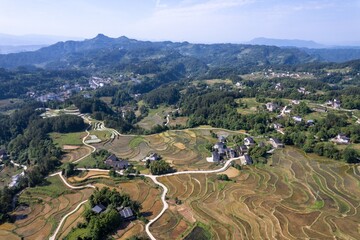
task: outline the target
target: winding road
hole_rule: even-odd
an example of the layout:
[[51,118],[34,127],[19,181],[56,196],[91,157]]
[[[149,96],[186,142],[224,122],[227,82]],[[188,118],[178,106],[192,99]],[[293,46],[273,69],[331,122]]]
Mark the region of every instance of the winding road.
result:
[[[214,170],[197,170],[177,172],[167,174],[159,175],[152,175],[140,174],[137,176],[143,176],[151,179],[156,185],[160,186],[163,190],[161,197],[161,200],[163,204],[163,208],[160,213],[146,224],[145,229],[147,234],[151,240],[157,240],[152,234],[150,230],[150,226],[160,218],[165,212],[169,207],[169,206],[166,200],[166,196],[168,192],[168,189],[165,185],[158,181],[158,178],[162,177],[179,175],[184,174],[206,174],[217,173],[225,171],[229,167],[232,162],[241,158],[241,157],[237,158],[234,158],[227,160],[222,168]],[[52,236],[50,236],[49,240],[55,240],[63,224],[69,216],[76,212],[80,207],[89,200],[85,200],[77,205],[75,209],[64,216],[61,220],[55,231]],[[62,172],[57,172],[50,175],[48,177],[59,176],[66,186],[70,188],[75,190],[87,188],[97,188],[90,184],[82,186],[74,186],[68,183],[64,177],[63,178]],[[85,140],[90,134],[89,130],[92,125],[90,119],[82,117],[89,122],[89,127],[85,130],[88,134],[82,139],[83,144],[93,149],[92,151],[72,163],[76,163],[86,158],[92,153],[96,151],[95,147],[91,145],[86,143]],[[96,169],[78,168],[75,170],[82,171],[96,171],[109,172],[109,170],[101,169]],[[119,132],[114,129],[110,129],[105,127],[102,121],[100,125],[101,130],[107,130],[121,136]],[[123,171],[117,171],[118,174],[123,174]]]
[[[155,184],[160,186],[163,190],[161,197],[161,200],[163,204],[163,208],[159,214],[148,222],[145,227],[146,232],[151,240],[157,240],[152,234],[150,230],[150,226],[160,218],[165,212],[169,207],[168,203],[166,201],[166,195],[169,189],[165,185],[159,182],[157,178],[162,177],[179,175],[184,174],[202,174],[217,173],[225,171],[229,167],[232,162],[241,158],[241,157],[237,158],[234,158],[227,160],[222,168],[214,170],[185,171],[166,174],[160,175],[152,175],[140,174],[137,176],[143,176],[151,179]],[[86,203],[88,201],[82,201],[77,207],[77,208],[63,217],[53,235],[48,240],[55,240],[57,235],[60,230],[62,225],[66,219],[68,217],[79,209],[81,205]],[[69,184],[63,176],[61,172],[58,172],[50,175],[51,176],[59,176],[67,187],[74,189],[95,188],[95,186],[89,184],[82,186],[73,186]],[[109,172],[109,170],[101,169],[94,169],[78,168],[75,170],[82,171],[96,171]],[[117,173],[124,174],[118,170]]]

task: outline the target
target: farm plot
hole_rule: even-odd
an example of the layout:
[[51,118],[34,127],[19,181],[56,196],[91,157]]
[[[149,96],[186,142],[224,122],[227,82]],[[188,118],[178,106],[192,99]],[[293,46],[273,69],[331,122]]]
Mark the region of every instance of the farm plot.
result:
[[164,122],[166,122],[166,116],[174,110],[168,107],[160,106],[162,107],[160,107],[156,109],[150,109],[148,116],[147,116],[138,123],[139,126],[144,129],[149,130],[155,126],[158,125],[164,125]]
[[33,188],[28,188],[21,194],[19,199],[20,205],[13,213],[13,215],[17,220],[9,226],[10,231],[1,230],[0,234],[7,234],[15,238],[34,239],[45,239],[49,237],[63,216],[74,209],[82,201],[89,198],[93,190],[87,189],[74,191],[67,188],[57,176],[46,179],[49,181],[44,186],[40,186]]
[[[295,148],[287,147],[274,153],[269,165],[246,167],[237,174],[228,171],[232,181],[228,182],[218,181],[215,174],[191,174],[162,177],[158,179],[168,187],[169,209],[156,223],[151,226],[151,230],[157,239],[183,238],[198,222],[205,223],[214,239],[334,239],[360,239],[360,190],[359,186],[360,182],[359,169],[355,166],[319,158],[313,155],[307,156]],[[197,223],[192,222],[180,211],[179,206],[187,209],[186,214],[193,216]],[[181,206],[173,203],[175,198],[182,201]],[[185,221],[187,228],[183,227]]]
[[[138,201],[142,207],[141,212],[146,219],[151,219],[158,215],[162,209],[163,206],[160,198],[161,194],[161,190],[150,180],[146,179],[134,179],[130,181],[123,180],[117,181],[109,178],[108,173],[96,171],[89,171],[80,176],[72,177],[68,178],[68,181],[75,185],[81,184],[82,185],[93,183],[97,188],[108,187],[111,189],[115,189],[120,192],[128,194],[132,200]],[[144,222],[138,220],[131,222],[126,222],[121,225],[119,229],[113,236],[116,239],[125,239],[134,235],[138,235],[144,232],[145,226]],[[64,223],[64,226],[59,234],[64,237],[68,234],[68,239],[76,239],[82,235],[81,229],[76,231],[71,231],[72,226],[76,226],[77,223],[83,221],[81,214],[82,209],[80,209],[75,214]]]
[[[163,133],[145,136],[120,136],[111,143],[103,145],[101,144],[96,145],[97,148],[104,148],[114,153],[119,157],[124,158],[128,158],[134,161],[141,161],[151,152],[156,152],[165,160],[172,164],[178,170],[188,170],[211,169],[216,166],[213,164],[209,164],[205,158],[210,156],[210,151],[206,149],[206,145],[215,143],[218,139],[212,138],[210,132],[211,128],[205,129],[197,128],[199,129],[183,130],[178,130],[168,131]],[[225,130],[211,129],[216,133],[227,135],[237,134]]]
[[79,146],[83,145],[82,139],[86,136],[86,132],[65,133],[54,133],[56,132],[52,133],[51,132],[50,136],[54,142],[56,144],[60,147],[63,148],[64,145],[74,145]]
[[[81,146],[64,145],[64,149],[66,148],[65,152],[66,152],[62,157],[61,162],[63,163],[76,161],[78,159],[85,156],[90,153],[91,153],[92,149],[90,147],[84,146],[79,147]],[[74,149],[70,149],[71,146]]]

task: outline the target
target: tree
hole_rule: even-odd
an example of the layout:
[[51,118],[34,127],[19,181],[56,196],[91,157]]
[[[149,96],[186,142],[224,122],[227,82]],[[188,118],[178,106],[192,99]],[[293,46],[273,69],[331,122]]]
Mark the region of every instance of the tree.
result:
[[359,163],[360,161],[359,157],[360,157],[358,153],[357,154],[356,150],[350,148],[346,148],[343,153],[344,160],[348,163]]
[[75,172],[75,165],[71,163],[66,163],[63,168],[63,175],[66,177],[72,176]]
[[224,174],[219,174],[218,176],[217,174],[217,179],[223,181],[230,181],[230,177],[229,179],[228,175]]
[[164,174],[174,171],[173,170],[170,165],[166,161],[162,160],[157,160],[159,161],[152,161],[150,164],[150,170],[153,175],[157,175]]

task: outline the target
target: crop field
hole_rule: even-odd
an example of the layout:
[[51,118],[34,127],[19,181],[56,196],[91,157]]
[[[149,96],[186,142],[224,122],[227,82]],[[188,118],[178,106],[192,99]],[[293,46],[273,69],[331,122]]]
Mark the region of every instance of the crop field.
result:
[[163,125],[165,121],[166,123],[166,118],[167,114],[171,112],[173,110],[169,107],[166,107],[162,106],[156,109],[150,109],[149,112],[148,116],[147,116],[138,123],[138,125],[142,128],[149,130],[153,127],[157,125]]
[[11,181],[12,176],[13,176],[22,172],[23,170],[23,169],[13,166],[4,166],[0,167],[0,187],[4,187],[8,185]]
[[[360,167],[323,159],[312,155],[306,156],[300,151],[294,148],[287,147],[284,149],[276,151],[268,165],[246,167],[237,174],[232,174],[231,181],[225,182],[217,180],[215,174],[202,174],[180,175],[159,178],[169,189],[168,195],[170,208],[156,223],[152,225],[151,230],[157,239],[172,239],[181,238],[192,231],[196,223],[190,221],[189,215],[209,227],[209,231],[215,239],[335,239],[360,239]],[[176,197],[182,201],[181,205],[175,205],[174,201]],[[178,210],[180,206],[189,209],[185,213]]]
[[[151,152],[155,152],[161,155],[163,159],[172,164],[179,170],[187,170],[210,169],[215,167],[215,165],[207,162],[205,158],[210,156],[210,152],[206,148],[207,143],[213,144],[218,140],[212,137],[209,129],[199,129],[180,130],[168,131],[163,133],[145,136],[121,136],[112,142],[104,145],[100,144],[95,147],[104,148],[114,153],[119,157],[124,158],[128,158],[134,161],[139,161],[143,159]],[[223,135],[235,134],[225,130],[212,129],[215,133]]]
[[[9,224],[6,226],[7,230],[3,230],[3,224],[0,228],[0,235],[2,239],[18,239],[22,238],[27,239],[45,239],[49,237],[63,216],[74,209],[80,202],[88,198],[91,194],[93,190],[91,189],[77,190],[69,190],[63,183],[58,176],[48,178],[48,184],[41,186],[26,189],[21,195],[19,199],[20,205],[13,214],[17,219],[14,224]],[[69,225],[63,225],[66,227]]]
[[[151,180],[145,179],[146,180],[137,179],[126,181],[117,182],[110,179],[107,173],[95,171],[90,171],[79,177],[72,177],[67,180],[76,186],[76,182],[81,183],[81,185],[87,184],[96,181],[95,187],[96,186],[100,188],[107,186],[120,192],[129,194],[132,200],[138,201],[142,207],[142,213],[146,219],[151,219],[158,215],[162,209],[163,206],[160,197],[161,193],[161,189],[157,188]],[[144,233],[145,225],[142,221],[138,220],[131,222],[125,222],[113,236],[116,239],[125,239],[135,235],[138,235]],[[82,209],[80,209],[66,221],[62,230],[62,236],[65,236],[70,233],[68,237],[70,239],[77,239],[82,233],[82,228],[74,232],[70,232],[72,226],[76,226],[77,222],[83,221],[81,215]]]
[[169,126],[172,127],[170,126],[175,126],[179,125],[182,126],[186,126],[188,119],[188,117],[177,117],[174,119],[173,120],[170,116]]
[[76,132],[74,133],[63,133],[65,134],[59,133],[51,133],[50,135],[55,144],[62,148],[65,145],[78,145],[78,146],[83,144],[82,141],[83,137],[87,136],[86,135],[86,132]]
[[[68,150],[66,150],[66,152],[62,157],[61,162],[63,163],[76,161],[78,159],[90,153],[92,150],[90,147],[84,146],[79,147],[79,145],[76,149]],[[64,148],[68,148],[72,145],[64,145]]]

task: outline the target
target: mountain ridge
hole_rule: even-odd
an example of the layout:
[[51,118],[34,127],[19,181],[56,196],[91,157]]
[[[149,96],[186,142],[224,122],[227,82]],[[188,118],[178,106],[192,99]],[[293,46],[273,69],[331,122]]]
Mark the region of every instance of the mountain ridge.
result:
[[[114,65],[125,61],[124,56],[132,60],[137,59],[141,62],[147,60],[156,58],[162,55],[168,55],[176,52],[185,57],[195,58],[209,65],[223,66],[250,65],[293,64],[311,62],[319,60],[298,49],[283,49],[271,46],[255,46],[247,44],[194,44],[186,42],[176,42],[166,41],[160,42],[140,41],[123,36],[116,38],[112,38],[108,37],[103,34],[98,34],[95,38],[78,41],[72,41],[59,42],[49,46],[33,52],[16,53],[5,55],[0,55],[0,67],[11,68],[32,65],[45,67],[58,65],[62,67],[71,68],[71,66],[76,68],[86,61],[91,61],[96,65],[100,58],[107,58],[110,64]],[[110,62],[111,58],[113,58],[114,62]]]

